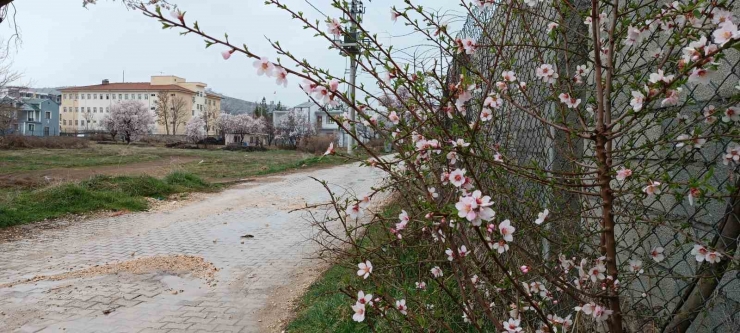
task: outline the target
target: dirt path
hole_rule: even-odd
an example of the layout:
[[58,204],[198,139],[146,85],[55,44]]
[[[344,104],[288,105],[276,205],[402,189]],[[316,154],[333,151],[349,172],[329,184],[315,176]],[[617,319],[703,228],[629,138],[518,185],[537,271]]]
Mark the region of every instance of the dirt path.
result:
[[198,160],[196,157],[180,156],[164,158],[153,161],[116,165],[106,165],[93,167],[75,168],[58,168],[20,172],[9,174],[0,175],[0,188],[7,187],[28,187],[39,184],[85,180],[97,175],[108,175],[112,176],[121,175],[150,175],[156,177],[162,177],[177,169],[180,165]]
[[[310,258],[316,249],[310,239],[312,228],[301,212],[288,213],[292,209],[325,201],[329,197],[310,175],[364,194],[383,176],[379,171],[349,165],[288,175],[238,185],[221,193],[203,196],[189,204],[170,209],[74,222],[58,228],[43,229],[17,240],[0,242],[0,287],[0,310],[0,332],[194,332],[198,331],[253,332],[276,332],[282,319],[287,318],[286,305],[298,296],[307,285],[320,274],[322,266]],[[214,278],[204,278],[195,269],[188,271],[189,267],[215,267]],[[176,256],[185,256],[192,265],[179,264]]]

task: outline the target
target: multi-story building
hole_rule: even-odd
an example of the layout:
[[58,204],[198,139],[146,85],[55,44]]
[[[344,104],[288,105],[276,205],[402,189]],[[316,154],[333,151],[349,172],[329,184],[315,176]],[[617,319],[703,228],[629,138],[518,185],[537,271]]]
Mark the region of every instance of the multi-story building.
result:
[[60,134],[59,117],[59,104],[50,99],[34,98],[13,98],[5,95],[0,101],[1,112],[0,117],[9,117],[8,122],[3,121],[3,124],[9,125],[9,128],[0,129],[0,132],[4,134],[13,134],[31,136],[56,136]]
[[[175,76],[152,76],[150,82],[137,82],[111,83],[107,80],[103,80],[101,85],[97,85],[65,88],[61,89],[62,95],[61,116],[60,123],[63,132],[73,133],[104,130],[102,120],[109,113],[114,105],[123,101],[133,100],[141,102],[155,116],[160,96],[166,96],[170,100],[180,100],[184,102],[183,110],[188,110],[177,127],[176,134],[184,134],[185,124],[190,119],[196,116],[200,117],[207,111],[217,118],[221,108],[221,97],[206,91],[207,84],[196,82],[188,82],[183,78]],[[164,122],[158,118],[152,134],[167,134]],[[171,133],[172,124],[168,124]]]
[[7,86],[0,89],[0,98],[8,97],[15,98],[25,98],[46,99],[54,100],[57,104],[61,104],[61,92],[55,89],[51,88],[32,88],[17,86]]

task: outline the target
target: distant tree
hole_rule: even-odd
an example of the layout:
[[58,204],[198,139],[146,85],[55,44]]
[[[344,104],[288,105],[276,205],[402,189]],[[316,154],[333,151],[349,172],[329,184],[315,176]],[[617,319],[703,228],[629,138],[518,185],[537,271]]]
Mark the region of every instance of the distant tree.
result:
[[154,118],[146,107],[142,102],[134,100],[130,100],[115,104],[111,109],[110,117],[116,132],[121,135],[126,142],[129,143],[148,133],[151,127],[155,122]]
[[19,109],[18,104],[13,100],[9,98],[0,101],[0,136],[4,136],[12,133],[12,126],[16,121],[17,113]]
[[177,134],[177,130],[180,125],[185,125],[187,121],[187,117],[191,111],[187,109],[188,104],[186,98],[182,96],[177,96],[173,97],[171,96],[170,110],[169,108],[173,136]]
[[263,123],[264,131],[265,132],[268,145],[272,145],[276,135],[276,127],[275,129],[273,118],[274,120],[274,115],[275,114],[271,113],[267,115],[260,118],[260,121]]
[[88,110],[87,112],[82,113],[82,118],[84,119],[85,123],[85,130],[88,131],[90,130],[90,125],[94,118],[93,114]]
[[176,96],[173,92],[165,90],[158,92],[155,104],[155,112],[157,119],[157,123],[164,126],[167,135],[173,135],[177,134],[177,129],[179,125],[185,124],[188,113],[187,106],[187,100],[182,96]]
[[170,135],[170,125],[171,121],[170,118],[170,114],[168,111],[168,107],[170,103],[170,91],[159,91],[157,94],[157,100],[155,103],[155,114],[157,118],[157,124],[164,125],[167,135]]
[[101,121],[102,126],[111,136],[112,140],[116,141],[116,137],[118,132],[115,121],[114,121],[110,114],[109,112]]
[[307,116],[298,111],[290,111],[278,124],[276,130],[277,134],[284,140],[286,145],[293,148],[297,147],[301,140],[305,139],[311,136],[315,133],[315,129],[311,125]]
[[206,135],[213,130],[215,133],[216,122],[219,117],[220,111],[215,105],[207,105],[205,110],[200,116],[203,120],[205,124]]
[[192,117],[188,122],[185,127],[185,134],[188,140],[196,143],[201,140],[205,139],[207,135],[206,130],[206,123],[202,117]]
[[276,104],[275,110],[283,110],[284,106],[282,105],[280,101],[278,101],[277,106]]

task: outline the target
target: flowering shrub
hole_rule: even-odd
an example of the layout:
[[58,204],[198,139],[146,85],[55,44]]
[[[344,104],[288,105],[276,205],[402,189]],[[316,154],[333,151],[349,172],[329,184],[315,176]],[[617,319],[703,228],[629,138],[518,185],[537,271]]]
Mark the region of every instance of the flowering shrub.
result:
[[[358,114],[357,121],[345,116],[332,118],[348,133],[362,124],[392,144],[397,154],[380,157],[355,136],[355,142],[371,156],[364,164],[387,172],[387,183],[358,198],[332,193],[333,213],[316,222],[326,253],[350,256],[358,282],[345,288],[352,320],[395,330],[497,331],[502,332],[680,331],[708,329],[700,319],[715,313],[725,273],[738,267],[734,255],[740,233],[737,165],[740,161],[740,147],[737,142],[740,98],[728,59],[737,59],[740,34],[732,3],[700,0],[667,3],[655,1],[521,1],[477,0],[458,3],[468,16],[465,30],[452,35],[445,18],[409,0],[391,10],[391,21],[401,21],[441,51],[444,63],[400,59],[359,22],[354,22],[362,41],[357,59],[359,68],[377,80],[377,87],[357,86],[363,100],[337,92],[338,83],[347,83],[273,43],[283,62],[276,63],[228,40],[210,35],[178,9],[169,14],[154,5],[137,7],[167,27],[205,38],[207,46],[220,46],[224,60],[237,54],[253,58],[255,72],[283,86],[297,82],[312,100],[333,105],[344,103]],[[280,7],[332,47],[340,48],[335,38],[345,35],[350,8],[347,2],[331,1],[344,17],[316,22],[276,0],[265,2]],[[403,210],[396,220],[366,213],[370,202],[382,192],[398,192]],[[729,317],[709,320],[731,328],[738,306],[724,305]],[[382,233],[362,233],[368,227],[381,228]],[[326,154],[336,154],[332,143]],[[346,243],[353,251],[335,246]]]

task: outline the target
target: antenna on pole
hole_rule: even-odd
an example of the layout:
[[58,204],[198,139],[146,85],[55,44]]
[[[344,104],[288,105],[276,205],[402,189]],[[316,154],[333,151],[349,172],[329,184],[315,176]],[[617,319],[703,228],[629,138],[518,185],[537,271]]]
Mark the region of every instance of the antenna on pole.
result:
[[[359,53],[358,43],[361,42],[357,28],[356,22],[360,22],[365,11],[362,0],[352,0],[350,6],[350,11],[349,26],[344,29],[345,33],[338,42],[341,47],[341,51],[350,57],[350,71],[349,94],[350,101],[355,104],[355,87],[357,64],[356,58]],[[347,154],[353,155],[353,138],[348,132],[347,146]],[[350,107],[350,119],[354,125],[356,118],[355,109]],[[356,135],[356,128],[354,127],[350,130],[355,137]]]
[[126,83],[125,82],[125,70],[123,70],[122,73],[122,82]]

